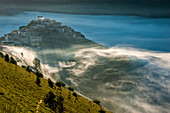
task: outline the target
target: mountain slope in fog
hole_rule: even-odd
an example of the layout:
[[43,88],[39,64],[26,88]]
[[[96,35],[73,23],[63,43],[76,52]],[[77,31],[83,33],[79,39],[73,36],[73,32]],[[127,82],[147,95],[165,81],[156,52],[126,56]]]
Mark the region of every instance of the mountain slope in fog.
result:
[[48,82],[46,79],[40,78],[40,82],[41,81],[39,86],[35,83],[36,79],[36,75],[34,73],[30,72],[30,73],[25,70],[25,69],[18,66],[17,67],[11,63],[4,61],[6,60],[0,57],[0,83],[1,81],[0,88],[0,112],[4,113],[5,112],[34,112],[56,113],[62,113],[59,111],[60,107],[61,106],[56,105],[56,110],[52,109],[51,109],[45,104],[44,99],[50,90],[55,96],[55,98],[56,102],[60,96],[64,99],[63,104],[64,108],[63,112],[66,113],[75,112],[82,113],[86,112],[86,113],[90,112],[97,113],[101,110],[106,111],[104,112],[109,113],[111,112],[107,111],[99,105],[98,105],[91,101],[79,95],[78,94],[76,98],[73,93],[73,92],[68,90],[67,88],[61,87],[61,88],[55,85],[52,89],[48,84]]

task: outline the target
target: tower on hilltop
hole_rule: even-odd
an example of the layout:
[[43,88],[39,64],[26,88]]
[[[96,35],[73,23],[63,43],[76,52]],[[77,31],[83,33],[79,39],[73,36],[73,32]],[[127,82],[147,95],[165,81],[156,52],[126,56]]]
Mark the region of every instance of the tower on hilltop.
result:
[[43,18],[43,16],[38,16],[38,20],[44,19]]

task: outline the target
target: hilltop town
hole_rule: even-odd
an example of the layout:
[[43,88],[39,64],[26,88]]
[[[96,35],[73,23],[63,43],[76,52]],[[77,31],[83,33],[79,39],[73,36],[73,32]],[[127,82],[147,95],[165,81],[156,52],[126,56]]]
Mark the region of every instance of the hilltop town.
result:
[[[41,47],[42,39],[42,34],[46,33],[49,35],[51,34],[49,33],[62,34],[66,37],[70,37],[80,40],[85,39],[85,36],[83,35],[79,32],[74,31],[74,29],[65,25],[61,25],[63,24],[59,22],[56,22],[56,20],[42,17],[43,16],[38,16],[38,19],[34,20],[33,20],[26,26],[21,26],[20,25],[19,30],[14,30],[10,33],[3,35],[5,36],[1,38],[0,43],[3,45],[20,46],[38,47]],[[43,30],[43,33],[42,32]]]

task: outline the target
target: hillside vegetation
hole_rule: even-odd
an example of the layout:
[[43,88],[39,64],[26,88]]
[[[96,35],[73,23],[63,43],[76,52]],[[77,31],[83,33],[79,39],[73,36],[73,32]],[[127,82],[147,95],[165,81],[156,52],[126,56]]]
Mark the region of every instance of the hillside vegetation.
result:
[[[41,78],[40,79],[40,85],[37,85],[35,82],[37,78],[37,77],[34,73],[30,72],[30,73],[25,70],[25,69],[8,62],[6,62],[3,57],[2,59],[0,56],[0,112],[3,113],[8,113],[21,112],[26,113],[33,112],[48,113],[52,113],[54,112],[59,113],[61,105],[61,103],[58,103],[62,101],[62,105],[64,110],[61,112],[66,113],[106,113],[104,112],[109,113],[111,112],[107,111],[99,105],[90,100],[87,99],[75,93],[75,92],[63,87],[59,87],[54,84],[54,86],[52,89],[49,85],[48,80]],[[48,103],[46,105],[44,101],[46,97],[46,101],[47,99],[47,93],[49,97],[49,93],[54,94],[53,96],[54,98],[49,101],[54,101],[58,105],[52,105],[54,106],[52,107],[57,106],[55,110],[50,108]]]

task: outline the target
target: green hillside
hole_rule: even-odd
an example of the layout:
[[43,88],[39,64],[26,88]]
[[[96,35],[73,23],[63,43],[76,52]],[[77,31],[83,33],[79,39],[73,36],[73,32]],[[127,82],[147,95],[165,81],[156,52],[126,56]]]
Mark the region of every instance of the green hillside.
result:
[[[40,79],[41,82],[39,87],[35,82],[37,78],[35,74],[27,72],[25,69],[15,65],[11,63],[6,62],[3,58],[0,57],[0,113],[16,113],[20,112],[25,113],[33,112],[48,113],[52,113],[54,112],[59,113],[59,110],[61,106],[61,103],[60,103],[63,99],[63,109],[64,107],[63,113],[102,113],[107,112],[105,113],[109,113],[111,112],[107,111],[99,105],[79,95],[76,96],[74,92],[67,89],[68,88],[61,87],[61,88],[55,85],[54,86],[53,88],[49,87],[48,80],[41,78]],[[47,105],[49,104],[45,104],[44,99],[48,96],[46,96],[50,91],[55,95],[53,100],[49,100],[56,102],[56,105],[52,105],[54,106],[52,107],[57,106],[55,110],[53,110]]]

